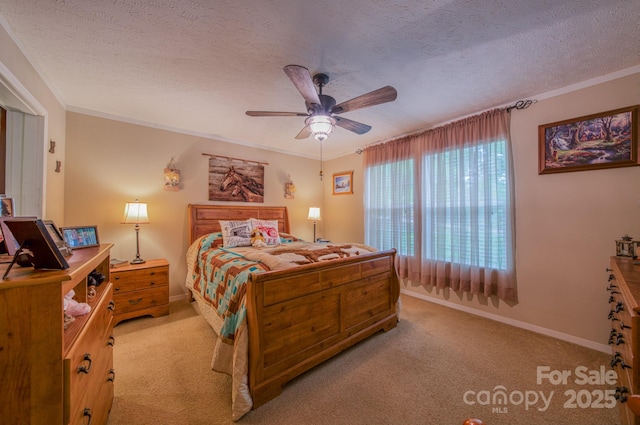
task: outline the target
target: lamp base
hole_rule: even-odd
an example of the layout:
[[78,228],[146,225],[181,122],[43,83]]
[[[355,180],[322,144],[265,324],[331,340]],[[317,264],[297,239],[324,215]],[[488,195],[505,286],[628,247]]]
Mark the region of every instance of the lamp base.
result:
[[146,260],[140,258],[136,258],[136,259],[130,261],[130,264],[142,264],[146,262]]

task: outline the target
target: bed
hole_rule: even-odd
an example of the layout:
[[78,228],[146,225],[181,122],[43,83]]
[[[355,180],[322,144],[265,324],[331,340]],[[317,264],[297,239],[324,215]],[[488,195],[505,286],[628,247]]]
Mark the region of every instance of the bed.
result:
[[[338,258],[280,269],[264,267],[267,262],[257,261],[247,274],[247,282],[243,289],[242,300],[228,301],[234,307],[233,314],[220,313],[219,307],[211,304],[211,296],[205,288],[205,270],[213,268],[205,264],[207,256],[230,256],[239,261],[244,261],[252,255],[263,255],[262,252],[247,254],[252,248],[223,248],[210,246],[210,251],[201,253],[199,247],[208,245],[221,231],[220,221],[257,219],[276,222],[283,242],[278,248],[280,252],[301,242],[290,234],[287,207],[200,205],[192,203],[189,207],[189,249],[187,255],[187,272],[186,285],[203,314],[218,336],[213,354],[212,369],[232,375],[232,405],[233,419],[238,420],[245,414],[279,395],[290,380],[357,343],[380,331],[387,331],[395,327],[398,321],[399,284],[394,265],[396,250],[388,250],[369,252],[356,245],[347,245],[359,255],[345,255]],[[234,333],[230,334],[225,330],[224,315],[235,319]],[[305,242],[312,249],[336,249],[326,244],[320,247]],[[239,310],[242,303],[246,310]]]

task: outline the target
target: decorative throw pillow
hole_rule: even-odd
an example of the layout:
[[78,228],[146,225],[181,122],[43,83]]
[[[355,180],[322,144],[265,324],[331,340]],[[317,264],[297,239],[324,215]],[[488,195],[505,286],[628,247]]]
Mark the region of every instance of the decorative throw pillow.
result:
[[280,237],[278,231],[278,220],[263,220],[252,218],[250,220],[252,229],[259,229],[264,237],[267,245],[278,245],[280,242]]
[[251,224],[249,220],[239,221],[229,221],[221,220],[219,221],[221,228],[224,247],[251,246]]

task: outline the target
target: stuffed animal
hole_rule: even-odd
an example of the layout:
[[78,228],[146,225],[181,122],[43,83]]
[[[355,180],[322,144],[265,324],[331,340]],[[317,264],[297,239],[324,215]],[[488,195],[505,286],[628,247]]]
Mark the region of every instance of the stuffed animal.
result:
[[80,316],[86,314],[91,311],[91,307],[86,303],[80,303],[73,299],[75,293],[72,288],[65,296],[63,301],[65,314],[74,317]]
[[251,233],[251,243],[253,247],[266,247],[267,245],[263,234],[261,230],[256,228]]

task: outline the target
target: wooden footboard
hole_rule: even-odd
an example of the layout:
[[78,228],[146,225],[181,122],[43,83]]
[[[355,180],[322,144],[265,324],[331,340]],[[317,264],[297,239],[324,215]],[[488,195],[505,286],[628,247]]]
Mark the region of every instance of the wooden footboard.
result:
[[288,381],[333,356],[379,331],[392,329],[398,322],[397,308],[399,285],[394,266],[395,249],[357,256],[346,260],[329,261],[300,267],[294,271],[290,270],[276,271],[253,275],[247,290],[247,314],[249,337],[249,383],[254,409],[277,396]]

